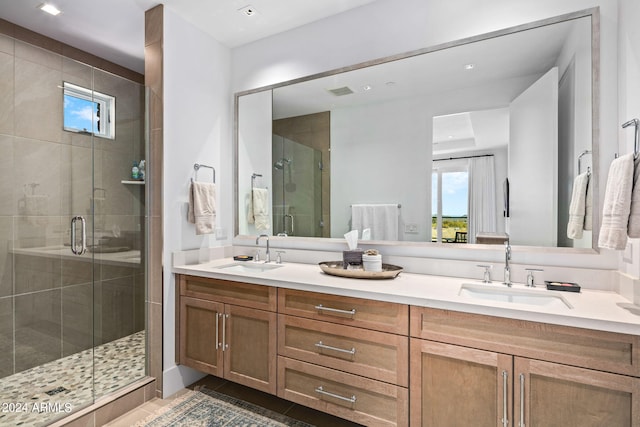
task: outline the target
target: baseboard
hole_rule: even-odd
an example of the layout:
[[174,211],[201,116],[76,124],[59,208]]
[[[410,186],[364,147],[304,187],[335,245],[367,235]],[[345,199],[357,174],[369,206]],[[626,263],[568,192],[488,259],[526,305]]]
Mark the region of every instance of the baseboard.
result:
[[163,372],[163,398],[166,398],[172,395],[188,386],[205,377],[207,374],[182,365],[175,365],[164,371]]

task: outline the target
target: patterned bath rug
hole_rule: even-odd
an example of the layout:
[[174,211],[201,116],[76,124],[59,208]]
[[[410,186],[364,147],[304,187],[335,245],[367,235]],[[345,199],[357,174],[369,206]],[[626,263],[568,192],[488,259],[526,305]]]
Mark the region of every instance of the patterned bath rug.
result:
[[247,402],[203,388],[199,391],[189,391],[145,419],[137,423],[134,427],[313,427],[311,425]]

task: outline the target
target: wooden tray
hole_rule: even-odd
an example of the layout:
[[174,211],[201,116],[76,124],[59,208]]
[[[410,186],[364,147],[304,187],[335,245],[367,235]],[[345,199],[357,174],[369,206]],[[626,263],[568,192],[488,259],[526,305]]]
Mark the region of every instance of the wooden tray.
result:
[[372,272],[361,269],[355,270],[343,269],[343,261],[327,261],[319,263],[321,270],[327,274],[343,277],[361,279],[392,279],[398,276],[403,271],[402,267],[382,263],[382,272]]

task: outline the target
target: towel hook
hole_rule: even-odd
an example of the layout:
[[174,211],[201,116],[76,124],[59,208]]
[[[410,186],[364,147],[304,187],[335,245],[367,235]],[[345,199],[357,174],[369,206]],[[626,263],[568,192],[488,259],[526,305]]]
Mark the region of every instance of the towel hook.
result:
[[640,121],[636,118],[634,118],[622,124],[622,128],[625,128],[629,126],[634,125],[635,129],[634,140],[634,158],[638,158],[639,152],[640,151],[639,146],[639,131]]
[[215,183],[215,168],[211,166],[202,164],[195,163],[194,166],[194,167],[196,178],[197,181],[197,171],[201,168],[207,168],[212,169],[213,175],[213,183]]

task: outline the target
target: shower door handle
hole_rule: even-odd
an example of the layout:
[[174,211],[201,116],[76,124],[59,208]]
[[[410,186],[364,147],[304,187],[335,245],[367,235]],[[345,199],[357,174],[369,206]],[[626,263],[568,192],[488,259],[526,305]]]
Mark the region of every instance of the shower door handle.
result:
[[[294,216],[290,214],[286,214],[284,215],[285,221],[285,234],[286,232],[289,236],[293,236],[294,234]],[[289,233],[287,233],[286,228],[286,218],[290,218],[291,222],[291,228]]]
[[[74,254],[79,255],[83,255],[87,251],[86,240],[86,220],[81,216],[76,216],[71,219],[71,231],[70,235],[71,241],[71,250]],[[76,229],[78,219],[81,223],[81,238],[80,247],[77,246]]]

